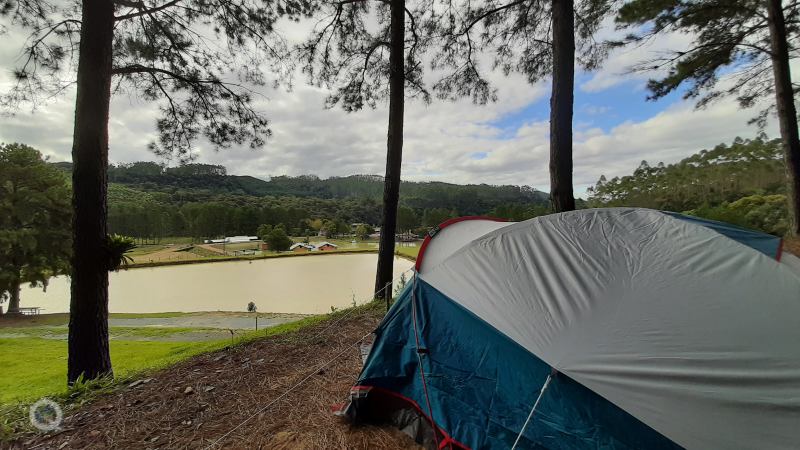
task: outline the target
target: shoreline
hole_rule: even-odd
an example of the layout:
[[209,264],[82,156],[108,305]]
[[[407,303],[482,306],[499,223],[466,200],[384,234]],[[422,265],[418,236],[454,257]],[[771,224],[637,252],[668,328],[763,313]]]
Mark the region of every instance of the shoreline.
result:
[[[371,253],[377,254],[378,250],[368,249],[354,249],[352,250],[345,250],[322,252],[306,252],[302,253],[286,252],[265,255],[251,256],[223,256],[204,259],[197,259],[166,261],[158,261],[137,263],[133,263],[119,269],[122,270],[128,270],[142,268],[148,268],[164,266],[200,264],[220,262],[241,261],[249,261],[278,258],[312,256],[335,255],[360,254]],[[397,257],[403,258],[416,263],[416,257],[400,253],[396,251],[393,253]]]

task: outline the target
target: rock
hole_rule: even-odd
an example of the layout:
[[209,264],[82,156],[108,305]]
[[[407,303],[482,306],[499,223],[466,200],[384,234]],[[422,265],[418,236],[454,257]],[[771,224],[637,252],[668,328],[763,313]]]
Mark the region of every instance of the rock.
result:
[[187,395],[194,393],[194,389],[190,386],[187,386],[184,391],[183,393]]
[[206,392],[210,392],[214,390],[216,388],[213,386],[208,386],[203,390]]
[[90,437],[96,437],[100,435],[100,431],[98,430],[93,430],[88,433]]

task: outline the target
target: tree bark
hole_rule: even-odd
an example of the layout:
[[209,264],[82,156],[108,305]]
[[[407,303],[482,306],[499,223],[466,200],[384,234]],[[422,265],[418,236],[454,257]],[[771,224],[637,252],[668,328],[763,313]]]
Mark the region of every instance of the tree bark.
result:
[[376,298],[387,299],[392,295],[391,286],[387,287],[392,281],[394,253],[402,158],[404,109],[404,89],[405,75],[404,60],[405,38],[405,0],[392,0],[391,7],[389,98],[389,118],[387,142],[387,155],[384,185],[382,223],[380,238],[375,290]]
[[114,15],[113,3],[107,0],[84,0],[82,6],[82,21],[77,78],[77,93],[72,155],[73,165],[73,244],[70,315],[68,346],[68,385],[82,377],[90,379],[112,374],[108,340],[108,276],[106,239],[107,235],[107,195],[108,127],[112,62],[112,50]]
[[781,0],[767,0],[767,5],[771,43],[771,57],[774,75],[777,111],[781,136],[783,142],[786,167],[790,218],[791,220],[790,233],[793,237],[800,235],[800,139],[798,130],[797,113],[792,87],[785,19],[782,8]]
[[18,279],[17,281],[13,283],[10,289],[10,297],[8,309],[6,314],[13,315],[19,314],[20,292],[20,283]]
[[574,93],[574,60],[575,50],[574,27],[574,9],[573,0],[552,0],[553,79],[552,84],[550,120],[550,161],[549,165],[551,184],[550,196],[553,212],[571,211],[575,209],[572,181],[572,128]]

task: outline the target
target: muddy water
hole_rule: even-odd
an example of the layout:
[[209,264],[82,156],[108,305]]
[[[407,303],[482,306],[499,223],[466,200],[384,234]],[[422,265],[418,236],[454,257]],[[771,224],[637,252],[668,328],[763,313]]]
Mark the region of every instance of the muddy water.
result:
[[[110,274],[109,291],[109,308],[111,312],[185,312],[208,311],[245,311],[249,301],[255,302],[259,312],[272,312],[310,314],[330,312],[332,307],[350,306],[355,298],[359,304],[371,297],[374,284],[374,276],[377,254],[342,254],[280,258],[133,269]],[[69,312],[69,278],[57,277],[51,280],[46,292],[38,288],[23,287],[21,294],[21,307],[38,306],[43,308],[43,313]],[[395,276],[412,267],[413,263],[407,259],[395,258],[394,268]]]

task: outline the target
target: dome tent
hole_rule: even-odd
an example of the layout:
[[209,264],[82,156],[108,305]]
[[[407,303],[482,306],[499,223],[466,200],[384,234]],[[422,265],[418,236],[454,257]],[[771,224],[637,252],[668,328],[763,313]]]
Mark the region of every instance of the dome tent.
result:
[[347,414],[356,421],[393,421],[430,448],[511,448],[518,439],[517,448],[582,449],[674,448],[707,449],[796,448],[800,439],[800,281],[797,258],[782,254],[779,238],[719,223],[646,209],[614,208],[574,211],[511,224],[476,218],[458,219],[444,224],[426,239],[417,262],[417,272],[376,330],[376,339],[353,392]]

